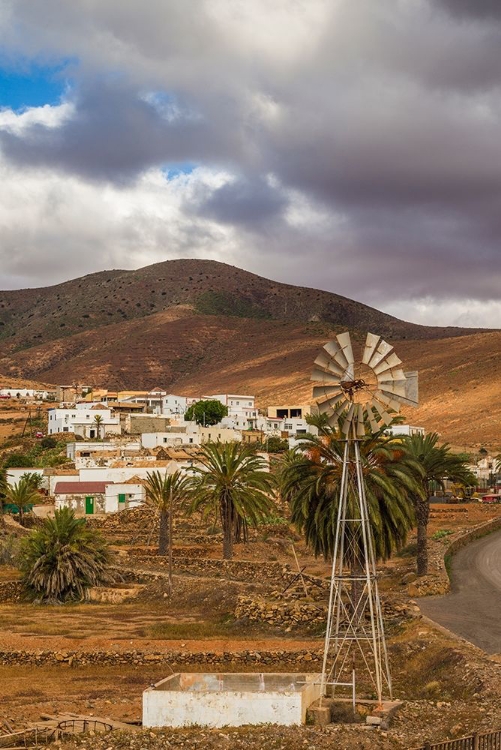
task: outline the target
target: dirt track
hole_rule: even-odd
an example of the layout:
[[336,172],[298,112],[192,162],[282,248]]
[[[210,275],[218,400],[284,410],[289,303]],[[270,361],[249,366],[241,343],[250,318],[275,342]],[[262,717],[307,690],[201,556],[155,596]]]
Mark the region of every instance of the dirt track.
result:
[[449,595],[419,600],[419,604],[423,614],[475,644],[490,654],[501,653],[501,532],[496,532],[467,546],[455,555],[452,562],[452,591]]

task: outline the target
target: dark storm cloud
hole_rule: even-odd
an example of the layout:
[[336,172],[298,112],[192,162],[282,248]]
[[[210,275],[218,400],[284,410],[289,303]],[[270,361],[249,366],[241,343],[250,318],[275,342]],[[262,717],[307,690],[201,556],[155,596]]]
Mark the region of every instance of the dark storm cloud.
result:
[[489,19],[497,19],[501,20],[501,5],[498,0],[436,0],[437,4],[442,6],[452,15],[472,18]]
[[140,93],[115,82],[104,81],[87,83],[80,91],[75,103],[75,112],[58,128],[37,124],[27,127],[22,133],[0,132],[0,143],[7,158],[21,165],[54,167],[92,179],[102,179],[119,182],[133,178],[151,166],[167,162],[184,162],[190,160],[203,160],[209,154],[212,159],[223,153],[226,159],[232,145],[226,138],[223,146],[220,136],[209,121],[191,113],[187,107],[177,103],[171,106],[172,114],[162,112],[152,103],[141,98]]
[[260,178],[238,179],[212,191],[209,197],[200,203],[197,209],[201,214],[220,222],[241,225],[251,229],[259,229],[263,223],[278,218],[287,205],[287,200],[279,191]]

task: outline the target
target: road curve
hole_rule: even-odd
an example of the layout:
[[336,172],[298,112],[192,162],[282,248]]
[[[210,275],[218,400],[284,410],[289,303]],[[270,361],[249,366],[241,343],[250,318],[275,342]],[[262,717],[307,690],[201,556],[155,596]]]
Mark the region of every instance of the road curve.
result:
[[451,593],[444,596],[431,597],[418,600],[422,613],[436,622],[461,636],[490,654],[501,653],[501,532],[495,532],[464,547],[452,559],[452,578]]

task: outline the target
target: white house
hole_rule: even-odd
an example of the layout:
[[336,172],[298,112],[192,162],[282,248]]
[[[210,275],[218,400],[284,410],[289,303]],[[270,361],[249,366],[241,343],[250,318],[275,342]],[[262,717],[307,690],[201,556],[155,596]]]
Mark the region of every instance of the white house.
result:
[[139,452],[141,445],[139,441],[135,440],[122,439],[118,441],[86,442],[87,441],[76,441],[67,443],[66,448],[66,455],[70,461],[75,461],[77,457],[84,458],[90,458],[91,454],[116,450],[120,454],[127,452]]
[[48,411],[48,435],[69,432],[81,435],[85,438],[96,438],[111,434],[121,434],[120,418],[113,415],[112,410],[97,405],[90,408],[86,405],[80,404],[73,408],[56,408]]
[[144,502],[146,494],[144,485],[140,483],[130,482],[112,483],[106,485],[105,492],[105,513],[112,513],[131,508],[136,507]]
[[28,388],[7,387],[7,388],[0,388],[0,397],[22,399],[26,398],[35,399],[46,400],[48,396],[48,390],[43,390]]
[[228,408],[228,417],[236,429],[255,429],[258,416],[258,411],[255,405],[255,396],[232,394],[217,394],[209,396],[203,396],[204,399],[218,400]]
[[388,434],[396,436],[402,436],[425,435],[425,429],[422,427],[414,426],[406,424],[396,424],[388,427],[385,431]]
[[79,481],[75,482],[59,481],[54,487],[55,509],[66,507],[73,509],[77,514],[89,516],[98,513],[112,513],[140,505],[145,500],[145,490],[142,484],[129,482],[121,483],[98,481]]

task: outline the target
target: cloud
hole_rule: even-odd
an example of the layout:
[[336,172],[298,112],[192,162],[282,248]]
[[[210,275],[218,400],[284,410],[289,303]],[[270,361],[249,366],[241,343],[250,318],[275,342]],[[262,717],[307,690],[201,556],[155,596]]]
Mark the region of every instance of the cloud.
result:
[[438,0],[441,5],[452,15],[484,19],[501,19],[501,8],[498,0]]
[[[501,132],[501,26],[491,21],[501,15],[496,2],[456,0],[319,0],[232,2],[225,0],[153,0],[141,6],[131,0],[74,1],[70,2],[15,0],[0,15],[0,27],[9,58],[78,59],[71,86],[62,105],[21,112],[0,111],[0,146],[8,196],[33,195],[24,220],[15,205],[4,213],[7,283],[65,278],[110,264],[130,267],[174,256],[211,256],[284,281],[326,288],[406,316],[452,323],[467,299],[467,318],[497,327],[501,291],[500,234],[501,165],[498,157]],[[186,163],[195,167],[169,181],[165,176]],[[86,222],[72,202],[85,208],[92,220]],[[14,262],[10,255],[16,246],[24,253]]]

